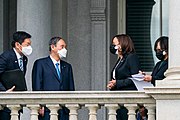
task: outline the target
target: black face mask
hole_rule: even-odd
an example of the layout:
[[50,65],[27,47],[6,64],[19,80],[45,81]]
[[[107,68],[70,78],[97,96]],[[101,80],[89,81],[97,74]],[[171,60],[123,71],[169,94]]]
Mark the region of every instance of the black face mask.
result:
[[165,51],[158,51],[160,52],[156,52],[156,57],[160,60],[164,60],[165,56],[164,54],[163,56],[163,52]]
[[112,54],[116,54],[117,50],[116,48],[115,50],[115,45],[111,44],[110,47],[110,51]]

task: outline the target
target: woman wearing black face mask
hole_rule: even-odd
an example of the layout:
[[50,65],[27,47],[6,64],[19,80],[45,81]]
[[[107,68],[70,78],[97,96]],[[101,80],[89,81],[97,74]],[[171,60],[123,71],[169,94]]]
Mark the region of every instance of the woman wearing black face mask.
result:
[[[156,63],[156,64],[153,70],[151,75],[145,75],[144,77],[144,81],[146,81],[151,82],[155,87],[155,81],[157,80],[161,80],[165,78],[164,73],[167,70],[168,66],[168,37],[163,36],[159,38],[158,38],[155,43],[154,48],[155,53],[156,51],[156,56],[160,61]],[[147,110],[142,106],[141,110],[140,108],[141,114],[139,111],[138,116],[139,116],[137,120],[145,120],[142,118],[147,118]]]
[[[133,42],[129,36],[124,34],[120,34],[122,35],[117,35],[113,37],[112,41],[112,45],[110,47],[110,52],[113,54],[118,55],[118,59],[111,73],[111,79],[108,84],[107,87],[111,90],[137,90],[136,86],[135,85],[131,79],[130,80],[131,75],[136,74],[138,73],[140,69],[140,65],[138,57],[135,52],[134,46]],[[124,107],[121,107],[121,109],[118,109],[117,112],[117,120],[128,120],[128,116],[127,114],[128,110]]]
[[113,37],[111,46],[110,47],[110,52],[113,54],[118,55],[118,59],[111,73],[111,79],[107,86],[110,90],[137,90],[132,80],[130,79],[131,75],[136,74],[139,72],[140,68],[139,60],[138,57],[135,52],[134,45],[131,39],[128,35],[122,34],[121,35],[117,35]]
[[156,51],[156,56],[160,61],[157,63],[156,64],[153,70],[151,75],[145,75],[144,80],[144,81],[148,81],[152,83],[155,87],[155,81],[157,80],[161,80],[165,78],[164,73],[168,68],[168,37],[163,36],[159,38],[158,38],[155,43],[154,48],[155,53]]

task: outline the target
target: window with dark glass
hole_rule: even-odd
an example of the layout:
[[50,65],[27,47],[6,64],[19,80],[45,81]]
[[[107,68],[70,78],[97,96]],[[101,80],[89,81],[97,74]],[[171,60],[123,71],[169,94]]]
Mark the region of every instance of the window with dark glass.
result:
[[168,6],[168,2],[167,0],[163,1],[159,0],[126,0],[126,33],[131,37],[133,41],[135,46],[136,52],[138,55],[141,63],[141,67],[143,71],[152,71],[154,65],[157,61],[153,49],[155,40],[159,37],[163,35],[168,35],[168,14],[167,10]]

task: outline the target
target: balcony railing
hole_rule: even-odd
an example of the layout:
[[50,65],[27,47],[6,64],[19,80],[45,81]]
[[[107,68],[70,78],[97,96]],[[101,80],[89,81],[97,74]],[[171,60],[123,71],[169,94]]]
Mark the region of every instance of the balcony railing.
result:
[[49,108],[51,112],[50,113],[50,119],[53,120],[58,120],[58,116],[57,112],[62,106],[66,106],[70,111],[70,112],[69,116],[70,120],[78,120],[78,114],[77,110],[83,108],[81,107],[86,107],[89,111],[89,120],[97,120],[97,110],[102,108],[100,107],[104,107],[108,109],[108,120],[116,120],[116,110],[122,106],[125,106],[128,110],[128,120],[136,120],[136,114],[135,112],[137,108],[138,110],[138,105],[140,104],[146,107],[148,111],[148,120],[155,120],[155,101],[152,97],[148,95],[143,92],[129,91],[76,91],[70,92],[72,91],[65,92],[67,91],[57,92],[53,91],[39,92],[34,92],[30,91],[28,92],[1,92],[0,95],[0,109],[1,109],[5,106],[11,109],[11,120],[18,120],[18,111],[23,108],[21,107],[26,107],[30,109],[31,110],[30,115],[30,120],[38,120],[38,111],[40,107],[42,104]]

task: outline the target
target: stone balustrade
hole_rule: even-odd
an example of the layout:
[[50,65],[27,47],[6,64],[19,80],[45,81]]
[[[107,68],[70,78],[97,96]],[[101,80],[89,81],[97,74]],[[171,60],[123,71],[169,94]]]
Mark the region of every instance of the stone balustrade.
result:
[[82,109],[80,108],[85,107],[89,110],[89,120],[97,120],[97,110],[102,108],[103,107],[107,108],[108,112],[108,120],[116,120],[116,110],[120,108],[121,106],[125,106],[128,110],[129,120],[135,120],[135,116],[136,114],[135,112],[137,108],[138,110],[138,105],[140,104],[146,107],[148,111],[148,120],[155,120],[155,100],[144,92],[130,91],[64,91],[60,92],[50,91],[36,92],[29,91],[25,92],[1,92],[0,95],[0,109],[3,109],[4,105],[5,106],[12,110],[11,111],[11,120],[18,120],[18,111],[24,107],[28,108],[31,110],[30,115],[31,116],[30,120],[38,120],[38,111],[40,107],[40,105],[46,105],[50,110],[50,116],[51,120],[58,120],[57,116],[58,116],[57,112],[62,106],[66,106],[70,111],[70,112],[69,116],[70,120],[78,120],[78,109]]

